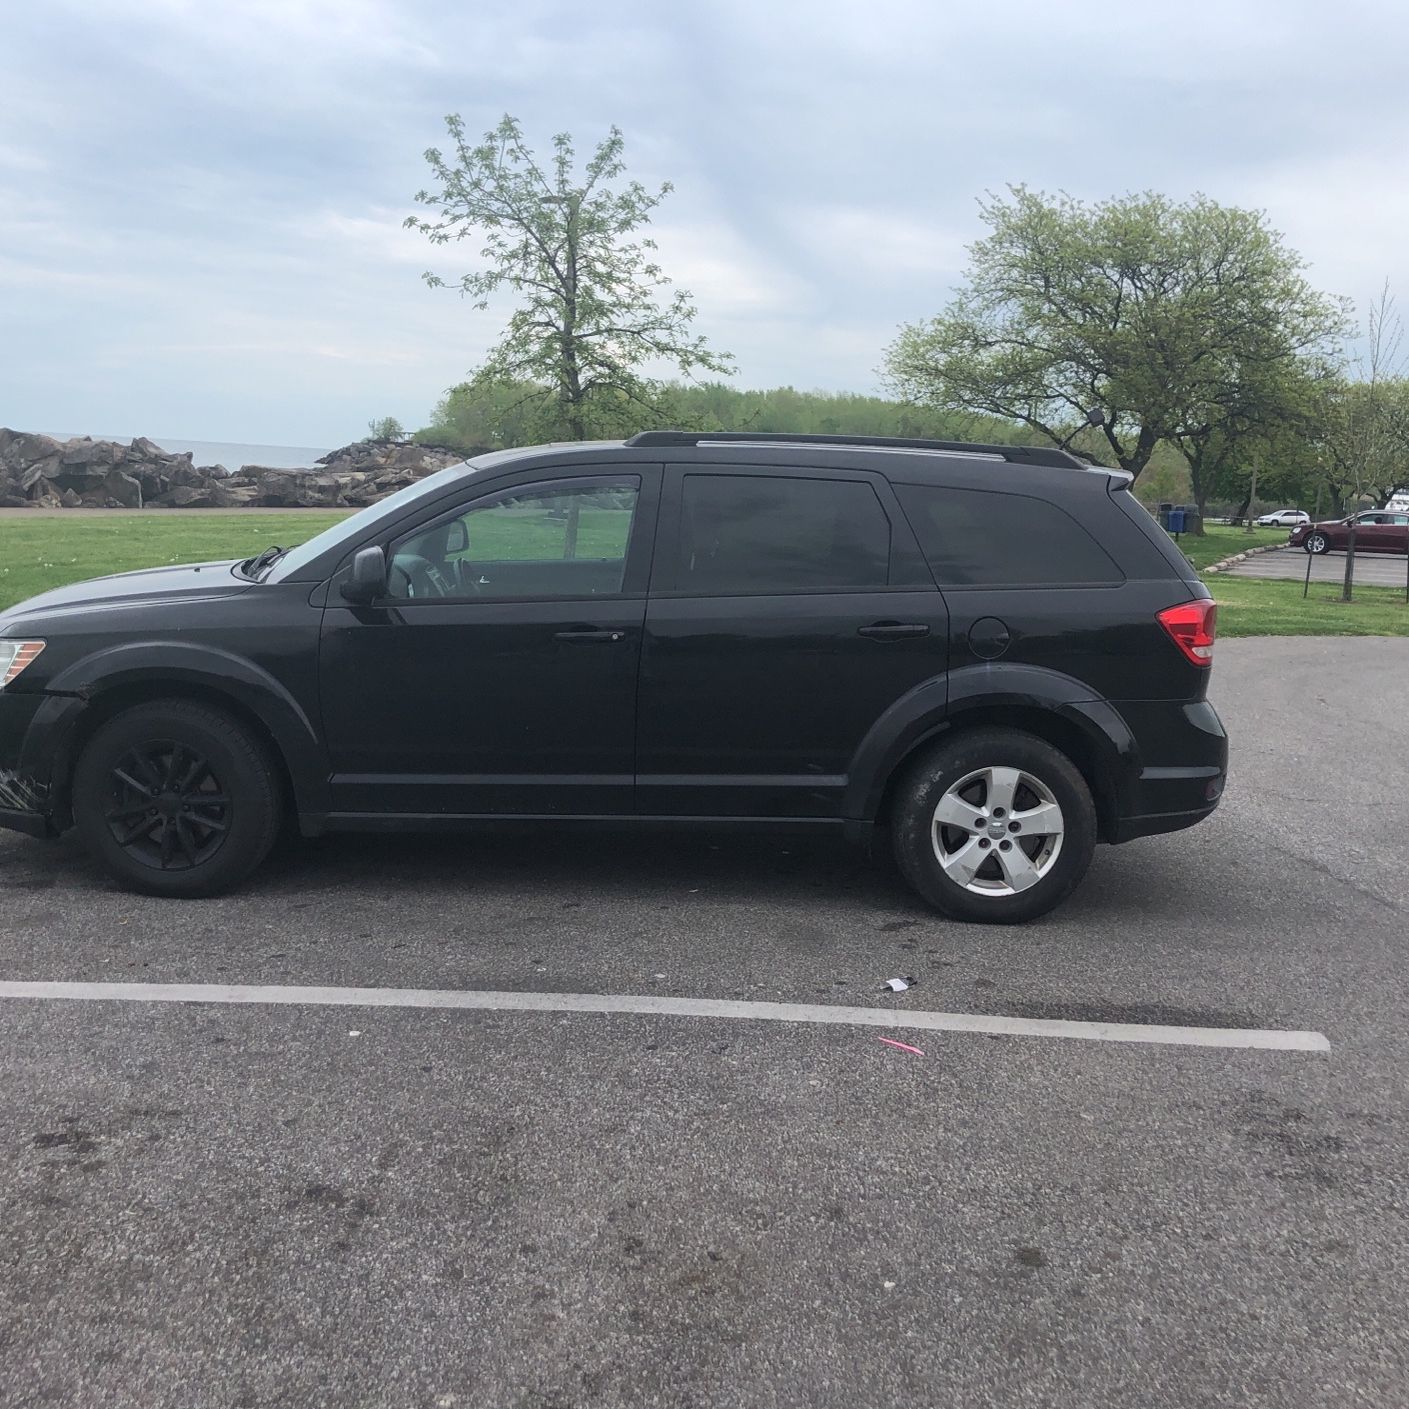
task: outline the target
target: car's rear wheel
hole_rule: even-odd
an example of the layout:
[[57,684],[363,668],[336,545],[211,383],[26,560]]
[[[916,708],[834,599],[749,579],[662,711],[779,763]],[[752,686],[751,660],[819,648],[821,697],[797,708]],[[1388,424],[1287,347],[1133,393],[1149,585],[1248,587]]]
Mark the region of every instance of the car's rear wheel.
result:
[[190,701],[166,699],[129,708],[100,726],[83,750],[74,773],[72,803],[75,825],[91,853],[124,888],[160,896],[199,897],[223,893],[243,881],[264,859],[277,836],[280,820],[280,792],[277,777],[263,747],[238,720],[216,709]]
[[1329,539],[1323,534],[1313,532],[1306,540],[1304,545],[1306,553],[1319,555],[1328,552],[1330,545]]
[[922,755],[901,784],[891,816],[896,861],[907,880],[933,907],[955,918],[978,922],[1021,923],[1050,911],[1072,892],[1089,867],[1096,839],[1096,815],[1090,792],[1079,771],[1064,754],[1040,738],[1013,729],[990,729],[962,733]]

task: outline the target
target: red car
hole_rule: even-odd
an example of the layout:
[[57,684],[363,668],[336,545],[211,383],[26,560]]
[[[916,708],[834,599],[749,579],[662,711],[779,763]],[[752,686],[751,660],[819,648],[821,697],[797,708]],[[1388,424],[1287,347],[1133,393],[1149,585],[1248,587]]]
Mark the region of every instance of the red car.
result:
[[1355,544],[1357,552],[1382,552],[1403,554],[1409,551],[1409,512],[1390,510],[1370,510],[1343,519],[1300,526],[1293,530],[1288,541],[1290,546],[1302,546],[1307,553],[1321,554],[1333,549],[1343,550],[1347,547],[1350,525],[1355,525]]

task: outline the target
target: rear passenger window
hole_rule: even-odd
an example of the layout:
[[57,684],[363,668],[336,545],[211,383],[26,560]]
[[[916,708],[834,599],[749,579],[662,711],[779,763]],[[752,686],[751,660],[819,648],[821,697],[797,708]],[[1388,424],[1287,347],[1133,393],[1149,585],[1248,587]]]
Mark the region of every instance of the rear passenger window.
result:
[[894,487],[939,586],[1003,586],[1113,584],[1123,581],[1123,575],[1094,538],[1063,510],[1051,503],[1027,496],[977,490],[898,484]]
[[883,587],[889,582],[890,522],[873,489],[867,483],[817,479],[729,475],[687,474],[683,482],[676,590],[692,594],[713,595],[777,593]]

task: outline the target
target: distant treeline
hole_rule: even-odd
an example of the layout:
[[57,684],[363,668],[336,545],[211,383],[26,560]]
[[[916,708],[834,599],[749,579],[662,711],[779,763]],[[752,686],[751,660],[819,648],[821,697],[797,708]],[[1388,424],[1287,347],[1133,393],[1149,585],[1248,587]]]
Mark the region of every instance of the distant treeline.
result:
[[[788,386],[755,391],[743,390],[721,382],[697,384],[668,383],[661,404],[642,410],[633,429],[671,428],[769,433],[834,434],[986,441],[1005,444],[1038,444],[1041,438],[997,418],[924,408],[880,397],[841,392],[804,391]],[[436,408],[431,424],[418,433],[417,439],[460,446],[502,448],[535,443],[542,432],[535,387],[517,384],[484,385],[469,383],[453,388]],[[615,407],[610,430],[618,434],[632,434],[630,407]]]
[[[780,387],[748,391],[719,382],[689,385],[672,382],[666,390],[664,405],[640,416],[639,423],[601,427],[603,437],[665,427],[693,430],[915,438],[1050,446],[1050,440],[999,418],[934,409],[873,395]],[[467,453],[539,443],[543,435],[538,387],[468,383],[452,389],[437,406],[432,421],[414,437],[423,443],[458,447]],[[1138,486],[1143,499],[1182,502],[1189,492],[1188,470],[1180,454],[1162,445]],[[1087,432],[1075,442],[1093,458],[1108,460],[1097,432]]]

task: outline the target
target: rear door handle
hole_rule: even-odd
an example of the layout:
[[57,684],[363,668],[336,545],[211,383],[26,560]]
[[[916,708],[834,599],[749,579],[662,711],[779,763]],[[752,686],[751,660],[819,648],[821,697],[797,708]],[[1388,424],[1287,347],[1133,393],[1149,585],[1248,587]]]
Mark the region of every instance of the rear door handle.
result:
[[554,634],[555,641],[566,643],[599,643],[618,642],[624,639],[626,633],[621,630],[607,630],[585,627],[560,631]]
[[858,628],[858,634],[871,639],[890,640],[922,637],[929,634],[931,628],[925,623],[904,623],[884,621]]

